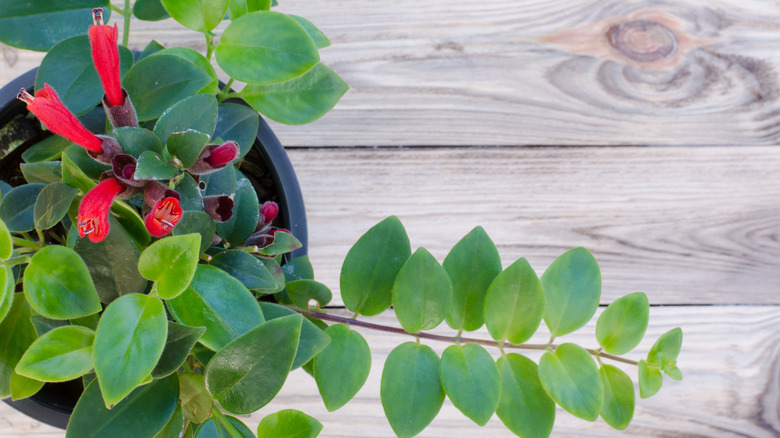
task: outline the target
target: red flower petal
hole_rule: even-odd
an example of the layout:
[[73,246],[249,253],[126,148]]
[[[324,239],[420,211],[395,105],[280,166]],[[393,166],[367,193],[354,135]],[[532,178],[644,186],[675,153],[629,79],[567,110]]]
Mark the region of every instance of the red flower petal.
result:
[[203,160],[214,168],[223,167],[235,159],[238,154],[238,148],[235,142],[230,141],[210,150],[210,154]]
[[278,214],[279,208],[275,202],[271,201],[267,201],[262,205],[260,210],[261,220],[264,221],[262,225],[267,225],[271,223],[275,219]]
[[90,26],[89,33],[93,61],[104,88],[107,100],[111,106],[121,106],[124,100],[120,82],[120,67],[118,50],[117,46],[118,36],[118,29],[116,24],[112,27],[108,25],[104,25],[102,19],[102,9],[93,9],[93,19],[94,25]]
[[180,207],[180,201],[174,197],[166,197],[155,204],[150,213],[146,216],[145,221],[146,228],[153,237],[162,237],[170,233],[181,218],[183,211]]
[[79,205],[79,210],[77,218],[77,224],[80,237],[88,236],[91,242],[100,242],[105,238],[109,231],[109,226],[107,216],[115,197],[124,190],[124,186],[115,178],[109,178],[100,183],[86,194]]

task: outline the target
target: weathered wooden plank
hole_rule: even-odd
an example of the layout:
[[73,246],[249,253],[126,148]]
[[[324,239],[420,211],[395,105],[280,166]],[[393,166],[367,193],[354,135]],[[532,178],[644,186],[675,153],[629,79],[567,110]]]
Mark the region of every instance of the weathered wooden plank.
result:
[[[602,421],[588,423],[559,410],[553,436],[588,437],[736,437],[771,438],[780,434],[780,376],[776,370],[780,358],[780,306],[693,306],[689,307],[655,307],[651,309],[651,323],[644,342],[626,357],[641,359],[657,337],[673,327],[681,326],[684,332],[683,349],[677,363],[685,376],[683,382],[675,382],[667,378],[661,391],[650,399],[638,399],[636,412],[631,426],[623,432],[614,431]],[[381,368],[390,350],[407,339],[399,336],[361,330],[372,348],[374,365],[368,381],[355,399],[336,412],[328,413],[318,396],[313,379],[301,371],[294,372],[275,401],[244,421],[254,428],[263,416],[287,408],[299,409],[319,419],[326,426],[320,437],[393,437],[392,431],[383,416],[379,395]],[[420,436],[445,438],[479,436],[512,437],[496,417],[481,429],[457,411],[448,400],[438,417]],[[65,433],[33,421],[0,403],[0,436],[7,438],[63,438]],[[561,342],[568,341],[594,346],[593,327],[591,323],[578,334],[559,338]],[[375,319],[392,325],[392,316],[386,313]],[[428,343],[440,353],[447,344]],[[636,369],[628,365],[625,369],[635,380]],[[484,328],[474,336],[487,337]],[[546,342],[546,334],[540,334],[537,341]]]
[[779,304],[780,258],[777,223],[780,194],[780,149],[768,147],[698,148],[593,148],[520,148],[296,149],[288,151],[300,180],[307,209],[310,238],[310,254],[317,278],[337,290],[341,264],[348,250],[365,230],[389,215],[397,215],[406,226],[414,248],[424,246],[441,261],[453,245],[472,228],[481,224],[496,242],[505,266],[523,256],[541,273],[556,257],[569,249],[583,245],[593,252],[602,268],[604,302],[638,289],[647,292],[652,303],[687,304],[768,303]]
[[[322,51],[323,61],[340,73],[352,88],[335,110],[317,123],[302,127],[276,126],[283,143],[290,146],[402,145],[633,144],[776,144],[780,138],[780,111],[777,70],[780,65],[780,9],[761,1],[726,0],[715,3],[695,0],[626,2],[589,0],[535,1],[494,0],[488,3],[458,0],[372,2],[299,0],[283,2],[279,10],[308,17],[329,36],[334,45]],[[165,45],[183,45],[203,50],[203,37],[171,21],[153,23],[133,22],[131,48],[139,49],[152,37]],[[3,50],[0,84],[38,64],[39,55]]]

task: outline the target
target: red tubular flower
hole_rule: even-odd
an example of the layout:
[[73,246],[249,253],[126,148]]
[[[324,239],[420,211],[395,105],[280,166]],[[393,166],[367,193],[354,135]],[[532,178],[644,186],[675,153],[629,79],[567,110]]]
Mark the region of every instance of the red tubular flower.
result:
[[258,227],[259,228],[266,225],[271,224],[278,214],[279,208],[275,202],[271,201],[267,201],[261,206]]
[[107,216],[115,197],[121,193],[125,188],[116,178],[109,178],[100,183],[85,195],[80,204],[77,219],[78,230],[80,237],[88,236],[91,242],[100,242],[105,238],[109,231],[109,226]]
[[174,197],[166,197],[155,204],[151,211],[145,218],[145,225],[150,234],[155,237],[162,237],[170,233],[182,216],[183,210],[181,209],[179,200]]
[[22,88],[17,98],[27,104],[27,109],[35,115],[43,124],[46,128],[85,148],[90,151],[97,153],[103,153],[102,145],[103,141],[83,126],[80,122],[65,106],[60,100],[56,93],[48,84],[44,84],[44,89],[37,90],[34,97]]
[[222,145],[216,147],[210,150],[210,155],[204,158],[204,161],[215,168],[223,167],[235,159],[238,154],[238,148],[236,142],[227,142]]
[[120,106],[124,103],[124,99],[120,81],[120,65],[117,45],[118,37],[118,29],[115,23],[113,27],[103,24],[102,15],[102,8],[93,9],[93,21],[94,25],[90,27],[89,34],[91,45],[91,50],[93,61],[102,83],[108,103],[112,106]]

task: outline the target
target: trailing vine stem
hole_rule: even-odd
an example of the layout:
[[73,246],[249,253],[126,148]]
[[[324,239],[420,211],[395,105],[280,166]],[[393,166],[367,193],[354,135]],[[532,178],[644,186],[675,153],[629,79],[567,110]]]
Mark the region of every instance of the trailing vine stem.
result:
[[[460,336],[446,336],[422,332],[416,333],[410,333],[401,328],[382,325],[358,320],[354,318],[343,317],[300,309],[293,306],[287,307],[307,317],[328,321],[342,323],[349,325],[385,332],[410,336],[420,339],[426,339],[436,341],[454,343],[469,343],[498,348],[503,352],[504,349],[518,349],[549,351],[553,351],[559,346],[554,344],[516,344],[491,340],[464,337]],[[586,349],[587,352],[597,358],[604,358],[636,366],[639,362],[618,356],[606,353],[598,349]]]

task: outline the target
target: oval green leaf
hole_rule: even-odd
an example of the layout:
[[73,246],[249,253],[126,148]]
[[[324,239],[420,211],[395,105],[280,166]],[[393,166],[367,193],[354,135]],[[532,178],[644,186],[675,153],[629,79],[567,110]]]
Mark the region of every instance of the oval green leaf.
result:
[[94,332],[90,329],[78,326],[64,326],[53,329],[37,339],[28,349],[20,360],[15,369],[19,375],[45,382],[61,382],[77,378],[89,372],[93,368],[92,351]]
[[428,251],[420,248],[410,256],[397,275],[392,291],[392,297],[395,314],[401,325],[408,332],[413,333],[434,328],[442,322],[450,308],[452,300],[452,288],[448,274]]
[[13,373],[10,380],[11,398],[14,401],[30,397],[36,394],[43,386],[45,382],[28,378],[15,373]]
[[557,347],[554,353],[546,352],[539,361],[539,377],[543,387],[553,400],[564,409],[577,417],[590,421],[596,421],[601,411],[604,397],[598,369],[594,360],[586,350],[575,344],[566,343]]
[[[202,211],[189,210],[185,210],[181,218],[174,229],[172,234],[175,236],[196,233],[200,234],[201,238],[200,243],[200,254],[204,253],[212,244],[216,231],[213,219],[210,215]],[[192,176],[186,175],[191,180]],[[179,188],[183,187],[180,184]],[[201,196],[198,194],[198,198]]]
[[298,344],[303,316],[291,315],[278,318],[264,323],[238,337],[216,353],[207,366],[205,374],[207,388],[224,409],[234,414],[249,414],[269,403],[281,388],[291,368]]
[[266,267],[258,258],[242,250],[227,250],[214,255],[210,264],[223,270],[240,281],[248,289],[261,289],[275,287],[276,283]]
[[678,327],[663,334],[654,344],[648,354],[647,360],[648,364],[657,366],[662,369],[666,368],[668,364],[674,365],[680,352],[682,340],[682,330]]
[[197,160],[205,148],[210,138],[208,134],[193,130],[187,130],[171,133],[167,138],[166,149],[169,154],[179,159],[185,168],[192,166]]
[[323,428],[323,425],[316,419],[300,411],[292,409],[287,409],[265,416],[258,425],[257,438],[316,438]]
[[10,310],[13,300],[16,281],[11,268],[0,266],[0,322],[2,322]]
[[220,138],[226,141],[232,140],[237,142],[240,149],[239,158],[243,157],[248,153],[255,141],[259,126],[259,116],[256,110],[246,105],[231,103],[220,103],[218,109],[218,113],[217,124],[213,136],[214,139]]
[[181,406],[178,406],[175,411],[171,418],[161,431],[156,434],[154,438],[181,438],[184,425],[184,417],[183,412]]
[[522,258],[511,265],[497,276],[491,284],[485,298],[485,320],[488,331],[493,338],[519,344],[529,339],[539,327],[545,307],[544,293],[541,284],[534,271],[526,259]]
[[180,57],[187,60],[206,73],[212,78],[212,81],[198,93],[201,93],[214,95],[220,92],[219,80],[216,72],[210,61],[202,54],[192,49],[183,47],[171,47],[169,48],[160,50],[154,53],[157,54],[169,54]]
[[308,309],[310,300],[315,300],[320,307],[327,305],[332,298],[332,293],[327,286],[314,280],[297,280],[286,283],[286,289],[290,298],[296,306],[302,309]]
[[171,17],[162,5],[161,0],[136,0],[133,6],[133,15],[140,20],[149,21],[159,21]]
[[177,371],[182,365],[187,358],[194,346],[206,330],[206,327],[192,327],[169,321],[166,340],[163,352],[157,364],[151,373],[153,378],[158,378],[165,377]]
[[58,159],[65,148],[69,146],[71,142],[63,137],[57,135],[53,135],[37,143],[22,153],[22,159],[27,163],[35,163]]
[[34,327],[30,320],[32,312],[22,293],[12,294],[9,308],[5,317],[0,324],[0,399],[9,397],[11,393],[11,381],[16,365],[28,348],[37,337]]
[[195,274],[198,264],[200,249],[200,234],[193,233],[184,235],[166,237],[155,242],[148,247],[141,253],[138,263],[138,269],[145,278],[155,281],[158,295],[164,299],[174,298],[187,289]]
[[329,40],[312,22],[305,18],[295,15],[288,15],[301,25],[307,32],[314,42],[318,49],[324,48],[330,46],[331,44]]
[[49,0],[31,0],[22,2],[6,2],[0,10],[0,41],[11,46],[26,49],[41,51],[46,51],[59,42],[77,35],[85,35],[88,31],[88,22],[84,17],[90,17],[93,8],[104,7],[104,18],[107,22],[110,13],[108,0],[74,0],[66,2],[53,2]]
[[10,232],[4,222],[0,219],[0,259],[5,260],[11,257],[13,250],[12,236],[11,236]]
[[36,200],[39,194],[45,186],[44,184],[34,183],[36,184],[28,184],[16,187],[4,195],[0,201],[0,220],[2,220],[10,232],[27,232],[33,230],[35,226],[34,215],[34,208]]
[[504,425],[517,435],[524,438],[546,438],[550,436],[554,424],[556,412],[555,404],[542,387],[539,378],[537,365],[532,360],[513,352],[500,357],[497,364],[500,372],[502,389],[500,400],[497,410],[497,415]]
[[157,135],[146,129],[138,127],[120,127],[113,130],[117,140],[123,148],[126,153],[135,157],[139,157],[143,153],[147,151],[154,152],[161,155],[163,151],[163,144]]
[[241,245],[253,232],[256,227],[259,216],[259,203],[257,195],[250,181],[242,175],[240,175],[236,187],[234,200],[233,215],[229,220],[220,223],[216,223],[216,228],[219,235],[224,239],[234,245]]
[[342,299],[346,307],[353,312],[368,316],[376,315],[388,309],[392,302],[392,288],[397,275],[411,254],[410,244],[406,231],[398,218],[393,216],[384,220],[367,231],[349,251],[343,262],[340,279],[340,287]]
[[34,220],[36,229],[41,231],[51,228],[64,218],[68,211],[74,198],[79,191],[61,182],[55,182],[45,186],[41,191],[36,199],[33,211]]
[[228,0],[162,0],[162,4],[165,9],[174,19],[187,28],[200,32],[208,32],[215,28],[222,20],[226,14],[229,2]]
[[659,368],[653,365],[649,365],[646,360],[640,360],[638,367],[638,379],[641,399],[647,398],[658,392],[662,386],[663,382],[663,377]]
[[601,415],[605,422],[614,428],[620,430],[626,429],[633,417],[635,405],[635,392],[633,383],[628,375],[618,368],[607,364],[603,364],[599,372],[604,392],[604,403],[602,408]]
[[253,433],[240,419],[230,416],[224,416],[228,421],[233,430],[232,434],[225,425],[220,422],[216,421],[213,417],[208,419],[199,426],[194,434],[193,438],[255,438]]
[[85,262],[81,258],[74,250],[63,246],[46,246],[35,254],[26,269],[23,279],[24,292],[30,304],[39,314],[52,319],[73,319],[96,313],[102,310],[99,298]]
[[[47,184],[62,181],[62,163],[58,161],[44,161],[46,162],[27,163],[23,163],[19,166],[25,179],[29,183],[38,183]],[[68,142],[69,146],[72,143]]]
[[397,347],[389,354],[385,363],[381,379],[380,396],[385,414],[394,432],[401,438],[407,438],[418,434],[435,418],[442,406],[445,394],[440,382],[440,364],[439,357],[430,347],[412,342],[407,342]]
[[[300,338],[295,357],[291,369],[293,370],[298,368],[309,362],[329,345],[331,340],[324,330],[314,324],[311,320],[304,318],[302,324]],[[261,301],[259,304],[266,320],[270,320],[297,313],[286,307],[271,303]]]
[[316,45],[303,27],[292,18],[282,13],[267,11],[260,11],[244,15],[232,22],[223,33],[216,51],[216,58],[219,65],[227,74],[238,80],[252,84],[269,84],[287,81],[301,75],[313,67],[320,60]]
[[368,344],[361,335],[342,324],[333,324],[325,332],[331,339],[330,344],[314,358],[314,376],[319,392],[326,407],[331,412],[340,408],[355,396],[365,383],[371,368],[371,354]]
[[196,94],[180,101],[164,112],[157,121],[154,128],[154,132],[160,139],[163,144],[166,144],[170,135],[176,132],[191,130],[197,131],[205,134],[210,137],[216,127],[218,106],[216,97],[212,95],[202,94]]
[[203,423],[209,418],[213,404],[213,399],[206,389],[205,384],[205,377],[201,374],[193,374],[186,372],[179,374],[180,386],[180,397],[184,415],[190,422],[199,423]]
[[158,298],[139,294],[129,294],[116,299],[106,308],[97,327],[94,344],[94,367],[106,407],[110,409],[128,395],[151,373],[158,361],[165,346],[168,325],[163,303]]
[[560,256],[550,265],[541,278],[547,304],[544,315],[544,319],[553,336],[558,336],[570,333],[584,326],[594,315],[598,307],[601,290],[601,277],[599,267],[594,257],[584,248],[580,247],[569,251]]
[[608,353],[620,355],[628,352],[637,346],[642,339],[647,328],[649,316],[649,304],[647,296],[643,293],[639,292],[621,297],[609,305],[599,317],[596,326],[596,336],[599,343]]
[[137,163],[134,174],[134,179],[161,180],[167,180],[176,176],[179,172],[176,167],[164,161],[160,155],[151,151],[143,151],[137,159]]
[[498,406],[501,390],[501,378],[496,364],[488,352],[481,346],[474,344],[451,345],[443,352],[441,360],[441,383],[446,393],[455,406],[465,415],[480,426],[484,426],[489,420]]

